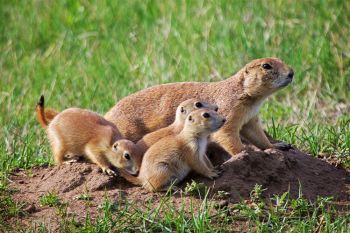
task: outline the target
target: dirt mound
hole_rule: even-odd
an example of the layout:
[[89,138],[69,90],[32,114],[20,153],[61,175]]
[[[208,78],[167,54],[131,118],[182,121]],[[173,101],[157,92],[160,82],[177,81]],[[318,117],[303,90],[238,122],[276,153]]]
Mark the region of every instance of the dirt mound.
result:
[[267,197],[276,194],[281,194],[289,190],[292,197],[297,198],[300,190],[304,197],[311,200],[315,200],[319,196],[333,196],[339,200],[349,200],[350,188],[349,178],[347,172],[343,169],[335,167],[323,160],[311,156],[294,149],[287,151],[283,151],[271,149],[264,151],[253,151],[243,152],[225,162],[222,166],[224,171],[221,177],[213,182],[209,182],[199,178],[208,185],[212,186],[214,192],[221,190],[229,192],[231,202],[236,202],[242,198],[244,199],[248,197],[255,184],[260,184],[267,190],[263,193]]
[[[337,168],[324,161],[293,149],[289,151],[270,150],[262,151],[249,147],[249,151],[238,154],[233,159],[216,150],[209,150],[208,153],[214,164],[222,164],[223,172],[221,176],[214,181],[192,174],[181,184],[182,189],[192,179],[205,184],[211,188],[211,195],[221,191],[229,192],[228,201],[232,203],[248,198],[255,184],[260,184],[267,190],[263,193],[266,197],[282,193],[289,190],[292,197],[298,197],[300,188],[304,197],[314,201],[317,196],[332,196],[341,201],[349,201],[350,185],[347,172],[343,169]],[[98,214],[98,206],[102,201],[106,194],[113,199],[127,199],[142,205],[151,199],[156,205],[158,200],[158,194],[148,193],[140,187],[133,186],[120,177],[110,177],[101,173],[96,165],[85,163],[75,163],[56,167],[37,167],[29,171],[18,171],[10,177],[12,187],[18,190],[13,196],[15,200],[28,202],[28,214],[24,219],[28,223],[32,220],[50,218],[55,219],[56,213],[53,208],[40,206],[40,197],[49,192],[54,192],[63,200],[69,202],[69,212],[83,221],[86,214],[86,208],[83,201],[77,198],[87,191],[93,200],[89,207],[91,217]],[[176,195],[172,197],[175,203],[182,198]],[[191,199],[196,199],[188,196],[182,199]]]

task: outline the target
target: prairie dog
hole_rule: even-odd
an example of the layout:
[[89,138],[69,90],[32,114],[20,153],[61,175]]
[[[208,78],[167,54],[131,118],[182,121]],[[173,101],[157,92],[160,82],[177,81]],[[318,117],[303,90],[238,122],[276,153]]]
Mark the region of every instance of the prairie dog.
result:
[[194,111],[187,116],[184,127],[180,133],[168,136],[158,141],[148,149],[143,158],[139,175],[135,177],[121,170],[120,174],[129,181],[137,185],[141,185],[149,191],[153,191],[166,190],[171,184],[175,184],[184,179],[191,170],[192,170],[204,176],[212,179],[218,176],[217,171],[208,167],[206,163],[205,155],[209,135],[224,125],[225,119],[217,114],[214,110],[200,109]]
[[140,140],[137,142],[137,146],[141,154],[144,154],[148,148],[158,141],[162,138],[172,134],[178,133],[183,129],[186,117],[193,111],[202,108],[211,110],[218,111],[217,105],[208,103],[204,101],[201,101],[197,99],[189,99],[184,101],[177,107],[174,122],[168,126],[147,134]]
[[37,117],[42,126],[46,129],[53,153],[56,164],[61,165],[64,161],[66,155],[79,156],[83,155],[101,168],[103,172],[115,176],[115,172],[111,169],[111,165],[116,167],[125,169],[132,174],[136,174],[139,169],[138,154],[131,153],[133,149],[131,144],[125,141],[116,141],[121,138],[119,133],[115,125],[105,119],[97,113],[87,110],[76,108],[69,108],[59,113],[53,118],[49,124],[46,123],[44,104],[44,98],[42,95],[36,109]]
[[232,155],[241,152],[244,148],[240,138],[240,133],[250,142],[261,149],[274,148],[285,149],[290,146],[285,143],[281,143],[271,144],[267,138],[262,128],[258,115],[259,108],[267,97],[286,86],[293,80],[294,72],[290,67],[277,58],[263,58],[251,61],[233,76],[225,80],[217,82],[189,82],[173,83],[154,86],[135,93],[124,98],[105,114],[105,118],[119,126],[119,130],[123,137],[136,141],[147,133],[168,125],[173,119],[173,114],[178,104],[186,99],[193,98],[203,99],[217,104],[219,108],[219,113],[226,117],[227,121],[225,125],[219,131],[212,135],[211,139],[216,142]]

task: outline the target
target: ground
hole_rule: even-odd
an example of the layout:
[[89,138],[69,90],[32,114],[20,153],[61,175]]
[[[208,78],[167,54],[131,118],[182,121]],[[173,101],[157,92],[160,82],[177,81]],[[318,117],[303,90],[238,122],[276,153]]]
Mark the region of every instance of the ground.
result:
[[[292,149],[288,151],[283,151],[272,149],[261,151],[251,145],[246,151],[239,154],[233,158],[211,150],[210,153],[212,161],[217,165],[222,164],[223,174],[218,178],[212,181],[192,173],[169,198],[168,202],[172,203],[175,209],[181,209],[184,203],[192,203],[191,207],[198,211],[205,195],[205,189],[209,190],[208,194],[209,202],[215,205],[223,205],[228,208],[244,200],[249,200],[256,184],[260,184],[266,189],[261,198],[268,199],[276,195],[282,195],[287,192],[292,200],[301,197],[313,202],[319,197],[326,197],[333,196],[338,206],[341,206],[343,211],[349,211],[350,191],[350,183],[349,174],[342,168],[337,168],[325,161],[306,154],[296,149]],[[130,184],[121,177],[112,177],[102,174],[96,165],[82,162],[55,166],[41,166],[35,167],[30,170],[17,170],[9,177],[10,183],[9,187],[17,191],[12,195],[15,201],[23,204],[23,212],[19,222],[27,227],[34,221],[51,224],[46,226],[54,232],[59,230],[62,217],[57,212],[57,206],[61,202],[65,203],[66,212],[64,217],[70,219],[75,218],[75,225],[84,225],[88,212],[90,221],[96,221],[99,215],[99,208],[107,198],[113,203],[121,205],[126,202],[132,202],[134,207],[142,209],[147,208],[157,208],[167,195],[166,193],[149,193],[142,188]],[[194,187],[192,194],[202,191],[202,195],[193,196],[188,190],[193,181],[203,187]],[[51,196],[57,197],[51,206],[43,203],[43,198]],[[243,231],[246,224],[242,223],[232,230]],[[186,214],[191,212],[190,205],[185,205],[184,210]],[[219,210],[211,209],[210,215],[217,214]]]

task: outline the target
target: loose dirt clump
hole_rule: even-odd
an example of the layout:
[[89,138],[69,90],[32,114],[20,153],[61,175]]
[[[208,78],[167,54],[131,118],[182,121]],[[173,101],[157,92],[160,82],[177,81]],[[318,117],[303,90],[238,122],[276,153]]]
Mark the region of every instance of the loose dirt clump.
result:
[[[292,198],[298,197],[300,192],[309,200],[314,200],[319,196],[334,196],[337,201],[349,201],[350,186],[348,173],[343,169],[335,167],[323,160],[313,157],[295,149],[288,151],[282,151],[271,149],[264,151],[258,150],[250,145],[247,150],[231,158],[225,153],[214,148],[209,149],[208,154],[214,164],[222,164],[223,174],[214,181],[192,174],[180,185],[183,190],[187,182],[194,180],[198,183],[203,183],[211,188],[210,195],[214,197],[218,191],[225,191],[229,193],[226,199],[229,203],[235,203],[248,198],[255,184],[260,184],[265,188],[264,197],[268,197],[289,191]],[[67,213],[73,215],[77,221],[84,221],[88,208],[91,219],[98,215],[98,207],[107,196],[113,200],[129,200],[141,208],[151,200],[156,206],[159,201],[159,194],[148,193],[140,187],[130,184],[121,177],[110,177],[101,173],[96,165],[85,163],[74,163],[60,166],[44,167],[35,167],[28,171],[16,171],[9,179],[13,182],[9,185],[17,191],[13,194],[13,198],[17,201],[26,203],[25,209],[26,213],[22,219],[24,224],[29,224],[33,221],[44,221],[49,218],[52,223],[58,221],[57,212],[53,207],[41,206],[40,197],[49,193],[56,193],[60,199],[68,203]],[[173,195],[172,199],[175,204],[190,201],[201,203],[197,197],[186,195]],[[86,201],[78,199],[84,193],[88,193],[91,198],[87,207]]]

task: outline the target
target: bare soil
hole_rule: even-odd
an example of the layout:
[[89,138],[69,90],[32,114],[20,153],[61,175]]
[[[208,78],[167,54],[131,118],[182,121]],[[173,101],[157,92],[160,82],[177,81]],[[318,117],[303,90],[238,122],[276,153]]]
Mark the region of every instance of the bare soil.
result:
[[[251,191],[256,184],[261,184],[266,190],[263,195],[267,198],[271,196],[289,191],[292,197],[298,197],[300,189],[304,197],[312,201],[319,196],[334,196],[337,201],[347,203],[350,198],[350,188],[349,175],[344,169],[335,167],[325,161],[306,154],[296,149],[285,151],[270,149],[265,151],[261,151],[249,145],[246,151],[231,158],[224,152],[215,147],[209,148],[208,155],[215,165],[222,164],[223,174],[215,180],[210,180],[192,173],[179,187],[183,189],[192,179],[203,183],[211,188],[210,194],[215,202],[217,191],[225,191],[229,193],[226,199],[229,203],[235,203],[249,198]],[[88,210],[92,219],[98,215],[98,207],[107,195],[112,201],[123,199],[132,201],[141,208],[150,200],[157,206],[161,194],[148,193],[140,187],[130,184],[121,177],[110,177],[101,173],[96,165],[87,163],[75,163],[61,166],[41,167],[35,167],[28,171],[15,171],[9,179],[12,181],[10,186],[18,191],[13,194],[13,198],[17,201],[25,203],[25,209],[26,213],[21,220],[24,225],[28,225],[35,221],[50,221],[54,230],[58,228],[57,208],[53,207],[41,206],[39,201],[40,197],[50,192],[56,193],[61,200],[68,203],[68,214],[74,216],[77,221],[84,222]],[[175,205],[190,201],[200,204],[200,199],[196,196],[188,196],[173,195],[172,200]],[[88,192],[92,199],[87,206],[86,201],[78,199],[79,195]]]

